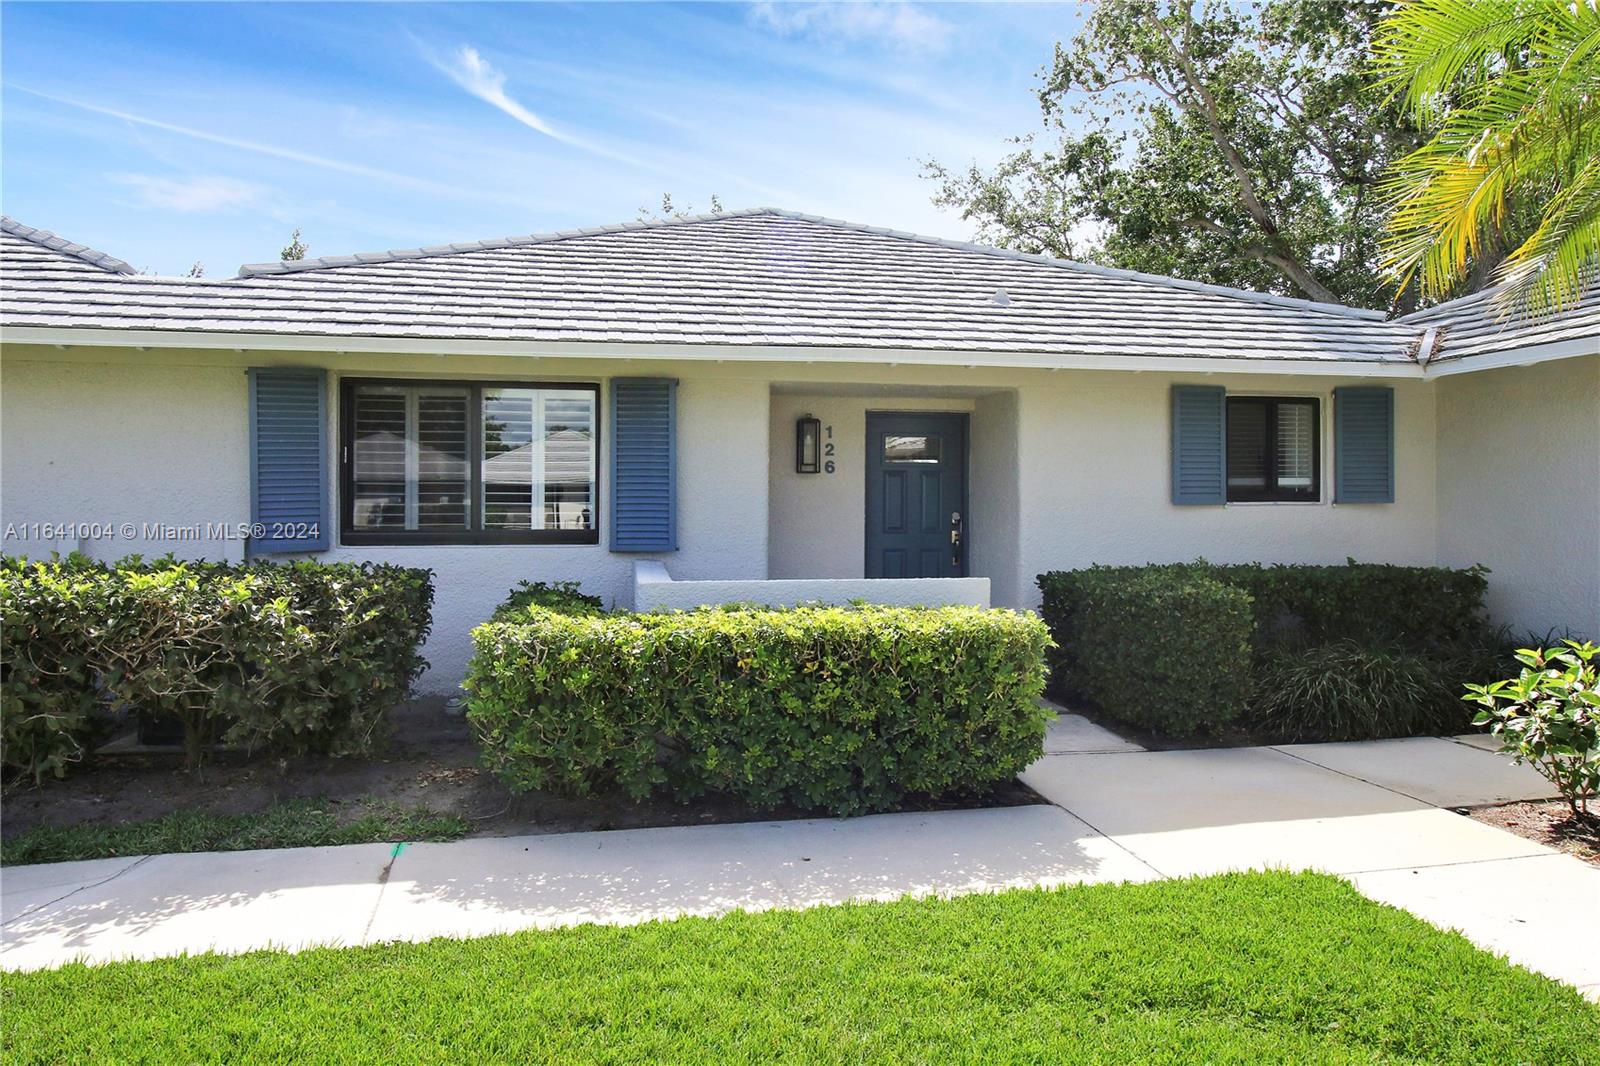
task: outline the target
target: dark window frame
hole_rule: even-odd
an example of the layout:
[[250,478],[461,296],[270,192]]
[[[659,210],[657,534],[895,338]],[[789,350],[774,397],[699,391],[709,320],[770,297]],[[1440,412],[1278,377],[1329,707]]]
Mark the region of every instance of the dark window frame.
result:
[[[595,545],[600,543],[603,462],[601,452],[603,407],[599,382],[415,378],[341,377],[339,383],[339,439],[340,545],[355,546],[546,544]],[[355,493],[353,461],[355,391],[362,386],[465,388],[468,392],[468,423],[469,515],[474,524],[482,523],[483,390],[498,388],[547,389],[591,392],[594,397],[593,433],[595,462],[591,528],[586,530],[560,530],[364,531],[354,528]]]
[[[1225,428],[1230,418],[1235,402],[1265,405],[1264,438],[1264,473],[1266,484],[1260,488],[1232,486],[1228,479],[1229,438],[1226,429],[1224,435],[1224,485],[1226,502],[1322,502],[1322,404],[1318,397],[1283,395],[1229,395],[1225,396]],[[1285,405],[1310,406],[1312,413],[1312,485],[1308,488],[1278,486],[1278,471],[1277,432],[1279,407]]]

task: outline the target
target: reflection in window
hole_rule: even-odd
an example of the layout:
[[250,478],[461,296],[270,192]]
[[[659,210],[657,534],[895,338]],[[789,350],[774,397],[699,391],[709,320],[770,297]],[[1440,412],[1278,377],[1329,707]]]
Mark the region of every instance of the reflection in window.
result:
[[594,453],[594,394],[588,391],[509,388],[483,389],[483,502],[484,528],[494,530],[593,529]]
[[468,529],[469,474],[468,469],[468,390],[460,387],[363,385],[356,388],[353,400],[354,428],[351,459],[354,525],[356,529],[426,532],[459,532]]
[[344,467],[349,493],[346,530],[366,542],[548,540],[593,543],[596,526],[596,443],[597,391],[590,387],[544,388],[466,384],[414,384],[399,382],[347,382]]
[[883,461],[890,463],[936,463],[940,462],[941,438],[934,436],[885,435]]

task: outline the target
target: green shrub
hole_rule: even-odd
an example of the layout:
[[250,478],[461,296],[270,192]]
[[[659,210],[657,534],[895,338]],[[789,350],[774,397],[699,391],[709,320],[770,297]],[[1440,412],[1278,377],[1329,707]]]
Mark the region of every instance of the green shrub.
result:
[[469,718],[488,765],[515,791],[546,789],[578,793],[614,786],[639,799],[661,785],[683,800],[708,791],[734,794],[760,810],[786,804],[844,814],[887,809],[911,794],[940,795],[983,788],[1014,776],[1041,753],[1045,715],[1039,704],[1048,634],[1033,615],[973,608],[799,607],[636,614],[577,614],[529,606],[518,621],[490,621],[474,631],[475,652],[466,682]]
[[1265,645],[1281,633],[1308,642],[1352,640],[1401,644],[1410,647],[1455,647],[1482,639],[1485,632],[1484,599],[1487,587],[1486,570],[1480,567],[1458,569],[1358,563],[1351,559],[1344,565],[1274,565],[1246,564],[1213,566],[1201,563],[1214,578],[1248,591],[1254,601],[1258,641]]
[[1596,660],[1600,650],[1592,643],[1567,640],[1562,648],[1518,650],[1516,657],[1524,665],[1517,678],[1484,685],[1468,684],[1465,699],[1484,708],[1475,715],[1474,723],[1487,726],[1502,743],[1501,751],[1520,763],[1529,762],[1556,787],[1578,818],[1587,818],[1589,801],[1600,793],[1600,689]]
[[[125,707],[151,714],[171,714],[183,723],[189,762],[197,760],[204,744],[219,738],[249,748],[340,754],[365,750],[386,710],[404,697],[426,664],[418,651],[430,628],[432,593],[430,572],[385,565],[344,563],[228,564],[130,558],[109,566],[80,559],[42,563],[6,560],[7,633],[4,719],[8,738],[39,719],[38,707],[69,707],[88,715],[109,696]],[[29,767],[19,750],[7,763],[21,770]]]
[[1075,609],[1081,575],[1109,573],[1131,575],[1155,572],[1211,578],[1250,594],[1253,616],[1252,641],[1263,652],[1281,640],[1304,644],[1349,640],[1414,647],[1456,648],[1482,642],[1487,632],[1483,604],[1487,583],[1483,567],[1453,569],[1379,564],[1312,565],[1212,564],[1199,559],[1195,562],[1048,572],[1037,578],[1043,597],[1042,612],[1070,666],[1072,651],[1062,636]]
[[1276,739],[1332,741],[1463,732],[1470,722],[1458,696],[1464,675],[1462,660],[1394,645],[1375,646],[1349,639],[1298,648],[1284,647],[1257,665],[1248,717],[1249,726]]
[[9,772],[31,777],[37,783],[46,774],[63,777],[68,767],[84,758],[94,727],[94,716],[102,701],[92,638],[95,624],[106,615],[109,585],[107,571],[77,554],[33,566],[13,557],[0,557],[0,764]]
[[[1458,720],[1445,690],[1457,691],[1461,682],[1487,677],[1480,671],[1493,643],[1484,620],[1485,571],[1348,563],[1342,566],[1236,564],[1198,562],[1048,572],[1039,576],[1043,616],[1058,646],[1053,659],[1052,685],[1063,695],[1092,700],[1109,713],[1162,734],[1181,736],[1225,722],[1251,691],[1251,719],[1259,728],[1300,736],[1393,735],[1408,721],[1433,723],[1425,732]],[[1250,678],[1239,683],[1233,628],[1223,633],[1223,648],[1210,649],[1204,622],[1162,618],[1164,608],[1121,604],[1119,597],[1146,597],[1158,590],[1219,584],[1247,596]],[[1204,682],[1206,692],[1229,694],[1210,711],[1173,712],[1170,696],[1148,693],[1136,669],[1159,663],[1155,673],[1169,692]],[[1385,683],[1422,685],[1431,695],[1425,707],[1401,711]],[[1327,722],[1319,728],[1307,708],[1292,708],[1289,693],[1312,692]],[[1319,680],[1313,661],[1323,662],[1339,676]],[[1125,616],[1112,623],[1096,618],[1109,606]],[[1364,721],[1383,731],[1367,734],[1349,733]],[[1191,646],[1198,657],[1193,668],[1185,665]],[[1382,649],[1367,656],[1356,647]],[[1093,654],[1085,644],[1086,636],[1094,639]]]
[[540,607],[570,613],[598,613],[604,609],[602,598],[582,593],[580,582],[566,581],[551,583],[522,581],[495,610],[492,617],[493,621],[509,621],[521,618],[529,606]]
[[1045,616],[1063,653],[1056,661],[1066,672],[1068,689],[1096,703],[1106,713],[1139,728],[1166,735],[1183,736],[1216,729],[1233,721],[1244,709],[1250,686],[1251,603],[1246,593],[1197,573],[1161,567],[1144,570],[1097,567],[1070,574],[1070,612],[1047,599]]

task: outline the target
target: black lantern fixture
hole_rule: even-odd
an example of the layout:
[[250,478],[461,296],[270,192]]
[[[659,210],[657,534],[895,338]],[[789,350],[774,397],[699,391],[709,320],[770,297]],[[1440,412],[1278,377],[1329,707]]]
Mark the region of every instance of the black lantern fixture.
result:
[[819,419],[808,415],[798,419],[796,425],[796,472],[803,474],[818,474],[821,468],[821,424]]

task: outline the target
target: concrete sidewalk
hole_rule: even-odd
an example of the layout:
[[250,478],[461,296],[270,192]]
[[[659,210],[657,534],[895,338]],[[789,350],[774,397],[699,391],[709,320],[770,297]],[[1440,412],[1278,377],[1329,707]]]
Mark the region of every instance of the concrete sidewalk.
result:
[[1543,779],[1476,745],[1441,739],[1149,753],[1084,720],[1065,716],[1052,728],[1044,756],[1023,777],[1050,805],[1002,809],[468,840],[450,844],[387,845],[163,856],[0,869],[0,967],[28,969],[85,960],[463,936],[587,922],[628,923],[679,915],[966,892],[1078,882],[1131,881],[1266,866],[1321,869],[1347,876],[1361,889],[1600,998],[1600,924],[1574,928],[1573,915],[1593,914],[1600,897],[1600,869],[1441,808],[1545,796]]

